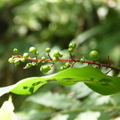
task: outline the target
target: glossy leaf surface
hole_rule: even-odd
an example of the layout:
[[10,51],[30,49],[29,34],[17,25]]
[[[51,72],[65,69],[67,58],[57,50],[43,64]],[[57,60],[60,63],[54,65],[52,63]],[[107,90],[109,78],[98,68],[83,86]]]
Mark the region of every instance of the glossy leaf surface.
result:
[[[108,76],[102,73],[99,69],[91,67],[92,66],[85,66],[87,67],[79,68],[73,68],[67,69],[63,71],[59,72],[55,74],[41,77],[32,77],[24,79],[13,85],[5,87],[0,88],[0,95],[2,95],[8,92],[10,92],[21,95],[28,95],[32,94],[37,91],[37,89],[46,83],[53,81],[56,81],[63,85],[67,85],[66,86],[75,84],[79,82],[83,82],[90,88],[94,91],[104,95],[108,95],[113,94],[119,92],[120,92],[120,77],[116,77]],[[81,89],[80,87],[79,89]]]

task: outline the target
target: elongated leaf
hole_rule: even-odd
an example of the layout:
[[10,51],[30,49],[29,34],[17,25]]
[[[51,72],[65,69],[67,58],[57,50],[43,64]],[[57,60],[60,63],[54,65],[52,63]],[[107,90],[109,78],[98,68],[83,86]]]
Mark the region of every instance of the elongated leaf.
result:
[[[91,67],[92,66],[85,66],[87,67],[79,68],[73,68],[67,69],[63,71],[59,72],[55,74],[41,77],[32,77],[24,79],[13,85],[5,87],[0,88],[0,95],[2,95],[8,92],[12,92],[16,94],[23,95],[29,95],[35,92],[38,88],[46,83],[53,81],[56,81],[63,85],[72,85],[77,83],[78,82],[84,82],[88,87],[97,92],[104,95],[114,94],[115,93],[120,92],[120,77],[114,77],[108,76],[102,73],[99,69]],[[80,87],[79,89],[81,89]]]

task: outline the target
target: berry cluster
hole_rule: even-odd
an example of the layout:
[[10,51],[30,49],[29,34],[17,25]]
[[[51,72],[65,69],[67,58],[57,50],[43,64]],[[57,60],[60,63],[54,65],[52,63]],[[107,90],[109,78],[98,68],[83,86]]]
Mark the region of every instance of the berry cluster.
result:
[[[38,59],[39,52],[37,51],[35,47],[31,47],[29,48],[29,53],[25,53],[22,55],[17,54],[19,53],[18,49],[15,48],[13,51],[16,55],[14,55],[8,60],[10,63],[14,63],[15,65],[19,65],[21,61],[22,62],[25,62],[26,60],[30,60],[33,62],[29,62],[25,65],[24,69],[31,68],[29,67],[36,66],[41,62],[45,63],[46,62],[50,62],[51,64],[42,65],[40,68],[40,71],[44,73],[46,73],[51,70],[51,69],[54,65],[56,62],[61,61],[66,61],[66,62],[62,67],[61,65],[60,70],[62,70],[73,67],[76,62],[86,63],[94,65],[95,68],[96,66],[100,68],[103,67],[112,68],[108,71],[115,70],[120,71],[120,69],[114,67],[108,64],[104,64],[98,63],[95,61],[99,59],[99,54],[96,50],[92,50],[89,54],[89,58],[90,57],[92,61],[87,61],[84,57],[80,58],[80,60],[73,59],[73,58],[72,54],[76,46],[76,43],[75,42],[71,42],[68,46],[68,51],[70,55],[70,58],[68,59],[62,59],[63,55],[64,54],[57,50],[56,49],[53,53],[53,55],[51,58],[50,54],[51,50],[50,48],[46,48],[46,53],[47,57],[41,57],[41,59]],[[30,57],[30,53],[34,55],[34,57]]]

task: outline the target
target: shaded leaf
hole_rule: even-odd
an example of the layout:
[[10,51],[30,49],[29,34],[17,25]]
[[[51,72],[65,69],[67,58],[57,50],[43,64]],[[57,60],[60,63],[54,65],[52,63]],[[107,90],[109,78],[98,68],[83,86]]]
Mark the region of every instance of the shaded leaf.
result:
[[27,99],[27,101],[31,101],[35,103],[40,104],[45,106],[54,108],[59,109],[63,109],[74,108],[79,106],[79,101],[75,100],[77,99],[70,98],[68,97],[64,94],[59,95],[58,93],[53,93],[49,92],[45,93],[47,92],[43,93],[39,93],[31,96]]

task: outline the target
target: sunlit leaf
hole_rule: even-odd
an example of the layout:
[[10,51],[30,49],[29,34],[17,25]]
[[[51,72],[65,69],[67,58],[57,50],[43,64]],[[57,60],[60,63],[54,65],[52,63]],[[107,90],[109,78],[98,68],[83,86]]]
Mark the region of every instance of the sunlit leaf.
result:
[[68,120],[69,116],[70,115],[63,115],[59,114],[57,115],[51,119],[49,120]]
[[89,120],[87,119],[92,120],[98,120],[98,119],[100,116],[100,112],[95,111],[97,112],[87,111],[85,112],[81,113],[74,119],[77,120]]
[[53,81],[56,81],[61,84],[64,85],[68,86],[69,85],[73,85],[79,82],[83,82],[90,88],[96,92],[97,92],[104,95],[114,94],[115,93],[120,92],[120,77],[116,77],[108,76],[104,74],[98,69],[91,66],[85,66],[87,67],[79,68],[73,68],[67,69],[63,71],[59,72],[55,74],[41,77],[32,77],[24,79],[13,85],[6,87],[4,87],[0,88],[0,95],[2,95],[8,92],[12,92],[16,94],[23,95],[28,95],[32,94],[37,91],[37,89],[46,83]]

